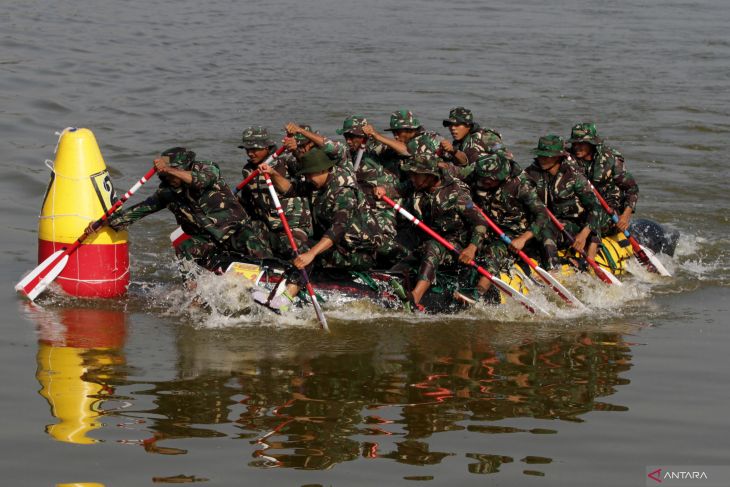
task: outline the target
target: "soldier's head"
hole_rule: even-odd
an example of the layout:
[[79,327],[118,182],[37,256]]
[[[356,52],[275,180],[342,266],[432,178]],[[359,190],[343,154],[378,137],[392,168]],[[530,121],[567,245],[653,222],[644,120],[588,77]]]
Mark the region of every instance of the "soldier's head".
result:
[[579,159],[591,159],[596,150],[595,147],[603,142],[603,139],[598,135],[596,125],[590,122],[588,123],[578,123],[572,127],[571,134],[569,141],[571,145],[570,149],[571,153]]
[[390,128],[384,129],[392,132],[395,139],[403,143],[406,143],[415,137],[422,128],[419,120],[415,117],[411,111],[403,110],[399,110],[392,113],[390,119]]
[[510,171],[510,166],[509,159],[503,154],[499,152],[494,154],[485,154],[478,157],[475,166],[476,186],[481,189],[490,190],[497,188],[500,185],[509,177]]
[[314,148],[310,150],[299,159],[300,167],[297,176],[303,176],[316,187],[320,188],[326,184],[330,171],[334,165],[334,161],[330,159],[324,151],[318,148]]
[[[296,144],[296,147],[293,152],[296,157],[299,158],[308,152],[315,147],[315,144],[307,137],[300,133],[296,133],[292,137]],[[299,126],[308,132],[319,133],[314,131],[310,125],[306,124],[303,124]]]
[[337,129],[336,131],[339,135],[343,135],[348,146],[351,152],[357,151],[367,140],[367,136],[362,128],[368,124],[367,119],[361,115],[352,115],[344,120],[342,129]]
[[443,126],[448,128],[454,140],[461,141],[472,129],[474,125],[473,115],[471,110],[461,107],[456,107],[450,111],[448,118],[443,120]]
[[253,126],[245,129],[242,134],[242,143],[238,147],[246,151],[249,161],[254,164],[259,164],[265,160],[276,148],[276,144],[270,136],[268,131],[265,127],[259,126]]
[[[182,147],[173,147],[160,153],[160,158],[170,167],[183,170],[190,170],[195,160],[195,153]],[[182,186],[182,180],[179,178],[169,174],[164,174],[158,173],[161,180],[171,186],[176,188]]]
[[418,191],[427,191],[432,189],[440,182],[441,174],[438,165],[440,159],[435,154],[427,153],[421,153],[414,156],[403,163],[402,170],[407,172],[410,180],[414,187]]
[[531,151],[536,155],[536,160],[540,168],[544,171],[555,173],[559,169],[559,165],[568,154],[565,149],[565,143],[562,137],[555,135],[547,135],[539,138],[537,147]]

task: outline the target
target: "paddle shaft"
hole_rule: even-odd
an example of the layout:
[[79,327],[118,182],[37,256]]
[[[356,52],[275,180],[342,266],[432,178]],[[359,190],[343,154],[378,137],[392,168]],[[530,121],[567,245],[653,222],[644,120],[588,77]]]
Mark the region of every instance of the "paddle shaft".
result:
[[[408,220],[429,235],[446,248],[458,255],[460,252],[456,247],[418,219],[387,196],[381,197],[386,203],[392,207]],[[507,295],[514,298],[514,293],[511,292],[498,285],[494,276],[485,269],[477,264],[473,259],[468,264],[476,269],[482,275],[488,279]],[[531,312],[535,314],[535,309],[522,301],[518,301]]]
[[354,171],[356,172],[360,166],[364,152],[365,152],[365,147],[363,144],[358,150],[354,164]]
[[[609,284],[613,283],[609,277],[605,275],[606,271],[599,266],[595,261],[586,254],[584,250],[576,250],[589,264],[594,270],[596,274],[600,279]],[[547,207],[545,209],[550,219],[556,226],[568,239],[571,244],[575,242],[575,238],[555,216]]]
[[[282,223],[292,249],[295,255],[299,256],[299,250],[288,223],[272,181],[268,173],[263,173],[266,181],[267,186],[276,210]],[[329,328],[325,317],[318,302],[313,288],[309,279],[307,271],[303,268],[301,271],[303,280],[310,297],[318,319],[322,328],[329,333]]]

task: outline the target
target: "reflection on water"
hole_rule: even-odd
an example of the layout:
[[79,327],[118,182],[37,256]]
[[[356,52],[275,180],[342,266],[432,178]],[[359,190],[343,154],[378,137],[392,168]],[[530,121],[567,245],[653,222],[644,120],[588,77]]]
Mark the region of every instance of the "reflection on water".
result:
[[89,432],[102,426],[98,419],[103,413],[102,404],[114,391],[111,380],[118,366],[124,364],[122,349],[126,334],[126,314],[120,311],[76,308],[72,309],[48,310],[26,302],[26,313],[37,325],[39,338],[38,345],[36,377],[41,386],[40,394],[46,399],[51,407],[51,415],[59,421],[47,426],[46,431],[56,440],[79,444],[90,444],[99,441],[88,436]]

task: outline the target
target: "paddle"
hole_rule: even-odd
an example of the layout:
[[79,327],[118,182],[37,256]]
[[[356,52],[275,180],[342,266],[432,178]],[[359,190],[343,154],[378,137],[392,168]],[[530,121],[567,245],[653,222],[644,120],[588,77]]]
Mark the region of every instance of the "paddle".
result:
[[[633,237],[627,229],[622,233],[627,237],[638,260],[651,272],[657,273],[663,276],[671,277],[671,275],[650,249],[643,246]],[[611,208],[593,184],[589,181],[591,188],[605,211],[611,216],[612,220],[616,225],[619,221],[619,217],[613,208]]]
[[153,167],[101,217],[90,225],[78,239],[68,248],[64,247],[53,253],[17,284],[15,289],[25,295],[32,301],[50,285],[67,265],[70,255],[74,253],[88,236],[103,226],[104,222],[146,182],[155,174],[157,168]]
[[[234,191],[234,195],[236,195],[248,184],[257,176],[261,173],[259,169],[255,169],[246,178],[237,184]],[[275,160],[286,150],[285,146],[281,146],[272,154],[267,157],[262,164],[270,164]]]
[[[566,288],[558,281],[546,271],[539,266],[528,256],[521,250],[512,248],[523,261],[527,264],[566,302],[581,309],[585,309],[585,305],[580,301]],[[493,221],[481,208],[475,206],[486,220],[492,230],[497,233],[501,240],[510,247],[512,241]]]
[[[576,252],[578,252],[588,263],[594,270],[595,274],[603,281],[609,284],[613,284],[619,286],[623,285],[613,274],[605,270],[598,265],[595,260],[589,257],[582,249]],[[566,230],[564,225],[560,222],[550,210],[546,206],[546,211],[551,220],[556,226],[568,239],[571,244],[576,240],[570,232]]]
[[[268,173],[263,173],[266,181],[267,186],[276,210],[280,218],[295,256],[299,256],[299,250],[288,223],[272,181]],[[309,294],[318,319],[321,326],[325,331],[329,332],[328,324],[320,306],[308,276],[306,269],[301,269],[301,274],[307,290]]]
[[361,163],[362,158],[365,151],[365,147],[366,146],[362,145],[361,146],[358,150],[354,164],[354,172],[358,172],[357,171]]
[[[468,263],[477,270],[480,274],[484,276],[505,294],[510,297],[516,300],[532,313],[537,310],[546,315],[549,315],[546,311],[539,307],[526,297],[512,288],[506,283],[500,279],[494,276],[473,260]],[[407,211],[387,196],[382,196],[382,200],[397,211],[409,221],[433,238],[442,245],[456,254],[460,253],[457,248]]]

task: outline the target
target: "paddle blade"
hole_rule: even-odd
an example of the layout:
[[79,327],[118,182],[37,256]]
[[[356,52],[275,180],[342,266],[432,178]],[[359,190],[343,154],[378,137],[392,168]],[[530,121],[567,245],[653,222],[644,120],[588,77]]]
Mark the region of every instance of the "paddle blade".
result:
[[612,285],[621,286],[623,286],[623,283],[611,272],[597,265],[598,271],[594,268],[594,272],[601,272],[603,276],[609,280]]
[[326,318],[320,306],[313,288],[310,282],[307,282],[306,288],[307,288],[309,294],[319,322],[323,330],[329,333],[330,331]]
[[27,294],[24,288],[36,280],[37,276],[47,269],[51,267],[55,260],[59,258],[65,251],[65,249],[60,249],[48,257],[15,285],[15,290]]
[[[643,253],[643,257],[645,257],[649,264],[655,268],[657,273],[663,276],[667,277],[671,277],[671,273],[670,273],[656,256],[654,252],[640,244],[638,245]],[[640,254],[637,254],[637,258],[643,263],[641,264],[648,264],[641,258]]]
[[492,277],[491,282],[499,288],[503,293],[519,302],[521,304],[533,314],[537,311],[546,316],[549,316],[549,313],[530,300],[525,296],[512,288],[502,280],[496,277]]
[[535,266],[534,269],[548,285],[552,287],[555,292],[559,294],[561,298],[570,304],[580,309],[584,309],[587,307],[556,279],[546,271],[539,266]]
[[67,265],[70,256],[66,253],[60,260],[51,267],[47,269],[47,273],[41,273],[37,276],[37,280],[32,282],[22,290],[32,302],[39,295],[54,281]]

